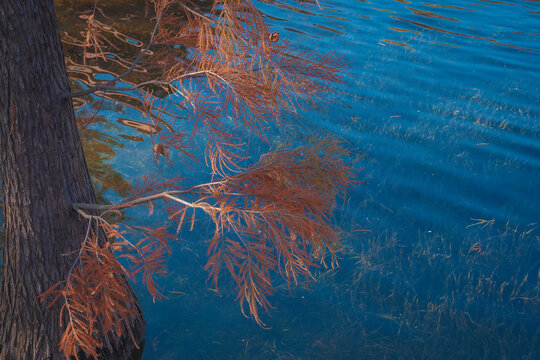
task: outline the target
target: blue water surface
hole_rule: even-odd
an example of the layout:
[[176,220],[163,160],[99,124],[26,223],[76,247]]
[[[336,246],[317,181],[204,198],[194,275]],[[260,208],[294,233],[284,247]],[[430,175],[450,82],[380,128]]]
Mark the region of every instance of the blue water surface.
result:
[[[270,145],[284,143],[302,145],[312,136],[339,138],[357,157],[358,179],[364,182],[349,191],[347,199],[335,216],[335,225],[342,229],[345,246],[337,269],[319,268],[314,276],[291,290],[278,280],[270,314],[263,317],[267,330],[241,314],[232,285],[225,282],[219,294],[206,279],[204,242],[212,232],[211,224],[197,218],[197,231],[183,230],[168,264],[170,275],[160,283],[169,299],[154,303],[141,284],[136,284],[148,324],[144,359],[540,359],[540,32],[540,3],[536,1],[489,1],[475,0],[434,3],[407,1],[320,0],[321,8],[288,1],[277,6],[269,1],[257,2],[273,29],[294,47],[342,56],[347,63],[343,84],[334,84],[324,104],[306,106],[297,118],[286,114],[287,124],[270,134]],[[146,142],[128,144],[111,163],[129,179],[150,172],[154,165]],[[163,169],[165,175],[173,175],[178,169]]]

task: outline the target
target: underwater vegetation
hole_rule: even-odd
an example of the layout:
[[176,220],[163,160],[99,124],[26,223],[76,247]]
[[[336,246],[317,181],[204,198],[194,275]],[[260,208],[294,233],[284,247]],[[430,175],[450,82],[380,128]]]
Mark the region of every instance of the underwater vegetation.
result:
[[[206,287],[203,271],[198,277],[194,268],[201,267],[196,242],[183,245],[184,264],[174,263],[167,288],[181,290],[168,294],[184,315],[176,315],[182,322],[163,326],[167,329],[148,341],[145,354],[153,358],[173,359],[178,350],[193,358],[249,359],[537,359],[540,355],[540,237],[535,223],[528,228],[515,227],[508,223],[498,227],[490,222],[474,224],[468,230],[469,237],[451,238],[431,233],[420,233],[407,243],[398,234],[363,232],[348,240],[351,245],[341,256],[339,269],[319,269],[314,278],[291,290],[284,283],[274,295],[270,329],[261,329],[247,320],[239,323],[233,315],[234,309],[223,299],[233,295],[233,287],[222,286],[220,295]],[[160,305],[160,314],[178,311],[165,302]],[[150,320],[150,325],[168,323],[167,315]],[[215,320],[227,324],[208,331]],[[169,347],[177,349],[168,356],[160,351]]]

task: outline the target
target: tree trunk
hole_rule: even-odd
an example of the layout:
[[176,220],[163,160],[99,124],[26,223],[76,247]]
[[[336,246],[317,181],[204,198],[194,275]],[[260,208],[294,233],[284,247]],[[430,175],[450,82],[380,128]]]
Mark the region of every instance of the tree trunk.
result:
[[[60,302],[49,310],[46,303],[41,304],[37,296],[54,284],[65,279],[76,255],[66,255],[79,248],[84,238],[87,222],[72,210],[71,204],[75,202],[93,203],[95,200],[70,100],[61,100],[59,94],[69,91],[69,87],[58,30],[53,0],[0,0],[0,178],[4,239],[0,291],[0,359],[64,359],[57,347],[63,330],[59,324]],[[103,350],[102,358],[125,359],[134,348],[133,339],[103,339],[109,349]],[[144,331],[144,322],[142,315],[133,320],[133,330],[137,341],[141,341]],[[135,305],[140,312],[133,290],[127,289],[133,296]]]

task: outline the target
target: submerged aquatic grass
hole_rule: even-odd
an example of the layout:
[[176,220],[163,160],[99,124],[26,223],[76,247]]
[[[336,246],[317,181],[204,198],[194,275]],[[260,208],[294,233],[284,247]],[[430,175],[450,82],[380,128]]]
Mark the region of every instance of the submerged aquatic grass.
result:
[[169,279],[171,303],[159,304],[161,316],[150,320],[150,326],[155,322],[167,329],[150,339],[146,354],[151,358],[163,358],[162,349],[170,349],[170,354],[184,353],[188,358],[251,359],[531,359],[540,357],[540,277],[540,234],[535,224],[525,227],[494,223],[483,228],[478,226],[469,228],[465,237],[457,238],[426,232],[404,239],[397,233],[354,232],[349,241],[351,245],[341,256],[339,269],[319,269],[314,279],[305,281],[291,290],[284,284],[278,288],[273,300],[274,309],[269,320],[271,329],[261,329],[246,319],[238,319],[230,300],[234,293],[233,284],[224,284],[219,294],[207,287],[200,252],[196,241],[183,244],[184,261],[172,264],[173,272]]
[[404,243],[396,233],[376,235],[369,233],[357,239],[355,250],[351,250],[341,259],[342,269],[321,271],[316,280],[298,290],[291,296],[283,292],[277,304],[279,315],[274,317],[273,341],[268,342],[269,334],[251,339],[246,358],[267,359],[491,359],[536,359],[540,354],[540,332],[538,326],[540,318],[540,285],[539,280],[540,238],[535,228],[518,228],[508,224],[501,230],[491,227],[471,232],[469,236],[458,240],[431,233],[418,234],[414,243]]

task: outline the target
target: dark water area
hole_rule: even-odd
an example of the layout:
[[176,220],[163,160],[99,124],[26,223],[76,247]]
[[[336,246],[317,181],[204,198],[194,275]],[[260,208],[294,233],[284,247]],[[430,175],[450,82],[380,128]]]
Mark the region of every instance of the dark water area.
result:
[[[277,130],[270,142],[302,144],[312,135],[338,137],[361,158],[359,180],[366,182],[351,190],[342,209],[336,213],[335,222],[343,231],[345,246],[338,269],[318,269],[315,277],[290,290],[282,284],[270,301],[275,308],[263,320],[269,328],[265,330],[241,314],[238,304],[233,302],[233,289],[226,282],[219,294],[212,290],[206,278],[204,242],[212,228],[202,220],[197,232],[181,232],[182,242],[169,262],[170,276],[160,285],[169,291],[169,299],[154,304],[141,288],[140,294],[148,324],[145,359],[540,359],[540,3],[533,1],[454,1],[442,4],[404,1],[321,1],[321,8],[260,5],[275,30],[299,49],[333,52],[348,61],[345,83],[333,87],[327,104],[305,108],[298,118],[287,118],[289,125]],[[153,163],[150,158],[134,156],[131,144],[114,159],[114,168],[130,177]],[[138,144],[143,155],[145,143]]]

